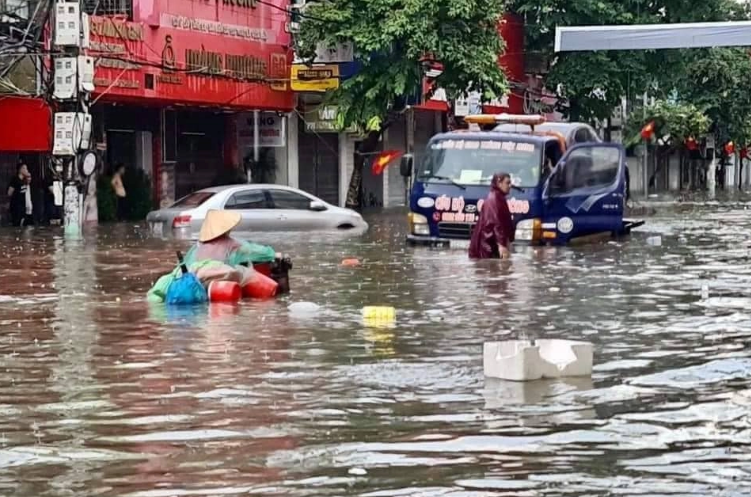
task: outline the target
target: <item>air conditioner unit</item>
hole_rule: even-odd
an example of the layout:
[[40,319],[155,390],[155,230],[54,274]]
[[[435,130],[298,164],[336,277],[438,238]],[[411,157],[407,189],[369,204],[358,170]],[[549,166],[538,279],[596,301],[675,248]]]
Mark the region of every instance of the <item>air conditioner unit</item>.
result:
[[78,47],[81,39],[81,15],[79,2],[57,1],[55,5],[54,44],[59,47]]
[[53,155],[58,156],[73,156],[77,154],[79,150],[85,150],[89,148],[92,128],[92,120],[91,115],[86,113],[63,112],[54,114],[54,132]]

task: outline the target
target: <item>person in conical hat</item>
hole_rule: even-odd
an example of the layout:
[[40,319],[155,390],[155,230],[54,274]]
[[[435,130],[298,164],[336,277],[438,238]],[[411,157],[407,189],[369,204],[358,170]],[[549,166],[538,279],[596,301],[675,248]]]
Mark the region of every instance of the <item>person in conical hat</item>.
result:
[[194,262],[210,259],[232,265],[232,254],[241,247],[242,243],[230,236],[231,231],[238,226],[242,218],[240,214],[232,211],[209,210],[202,224],[196,246],[188,254],[190,259]]
[[227,237],[232,230],[240,224],[242,218],[240,214],[235,212],[229,211],[209,210],[201,227],[199,238],[199,243],[208,243],[216,240],[222,237]]

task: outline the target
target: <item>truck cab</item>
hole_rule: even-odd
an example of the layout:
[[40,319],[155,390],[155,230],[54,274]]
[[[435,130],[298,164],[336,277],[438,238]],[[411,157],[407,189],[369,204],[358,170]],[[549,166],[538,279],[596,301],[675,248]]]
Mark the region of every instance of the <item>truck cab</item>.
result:
[[400,168],[402,175],[411,178],[408,244],[419,245],[466,247],[477,222],[494,173],[505,172],[511,175],[513,187],[507,199],[516,228],[516,241],[534,244],[566,244],[576,239],[602,234],[619,235],[627,233],[640,222],[623,220],[626,197],[626,160],[624,148],[618,144],[602,143],[592,128],[583,123],[549,123],[541,116],[478,115],[465,118],[470,124],[493,126],[493,131],[462,131],[439,134],[431,139],[421,162],[415,165],[410,155],[404,157]]

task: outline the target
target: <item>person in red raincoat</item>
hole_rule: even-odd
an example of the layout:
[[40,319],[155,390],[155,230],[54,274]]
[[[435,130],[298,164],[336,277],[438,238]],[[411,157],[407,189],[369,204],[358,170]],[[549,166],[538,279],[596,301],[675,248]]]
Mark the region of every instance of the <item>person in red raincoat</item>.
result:
[[499,173],[494,175],[491,185],[491,190],[481,209],[479,220],[474,229],[469,249],[469,258],[474,259],[482,259],[497,258],[508,259],[510,255],[510,245],[514,240],[515,230],[513,220],[507,203],[506,196],[511,190],[511,179],[508,173]]

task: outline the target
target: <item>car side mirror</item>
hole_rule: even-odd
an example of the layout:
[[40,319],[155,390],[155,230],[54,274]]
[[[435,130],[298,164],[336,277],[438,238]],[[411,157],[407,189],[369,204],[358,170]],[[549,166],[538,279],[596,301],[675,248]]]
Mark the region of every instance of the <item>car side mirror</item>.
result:
[[400,172],[401,176],[406,177],[411,177],[413,172],[413,165],[414,159],[412,154],[406,154],[402,156],[400,163]]
[[327,210],[327,209],[326,205],[319,201],[311,201],[309,207],[309,209],[313,211],[320,212]]

